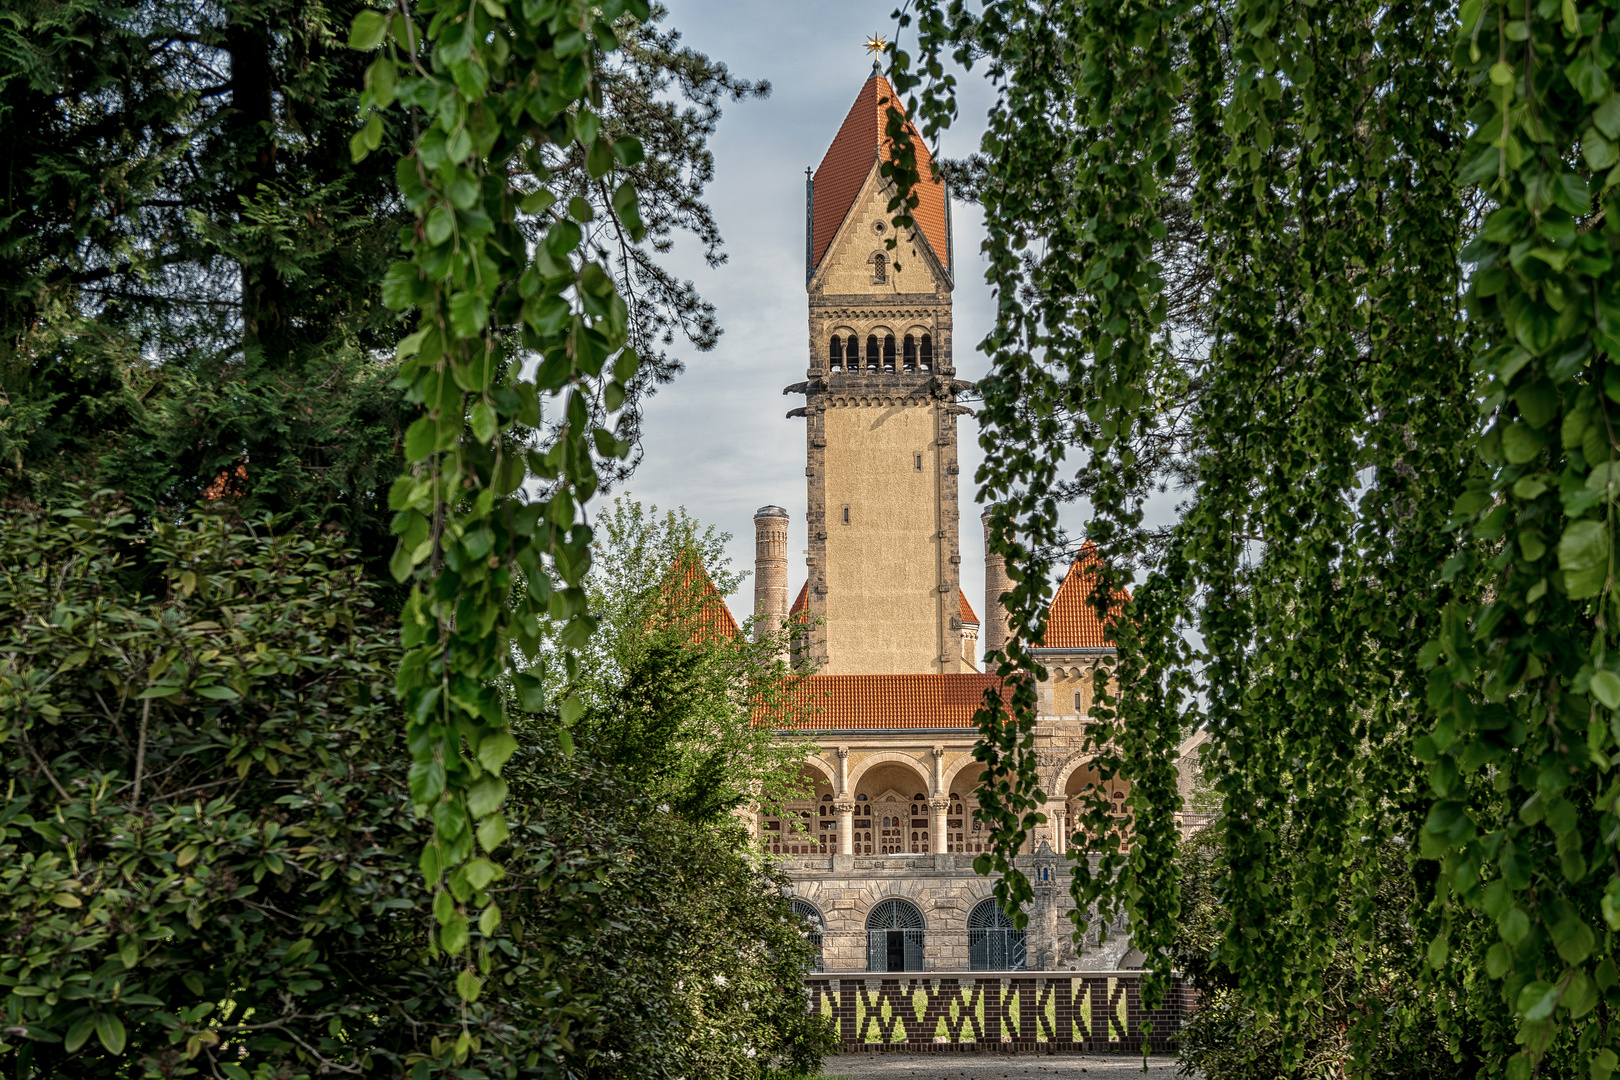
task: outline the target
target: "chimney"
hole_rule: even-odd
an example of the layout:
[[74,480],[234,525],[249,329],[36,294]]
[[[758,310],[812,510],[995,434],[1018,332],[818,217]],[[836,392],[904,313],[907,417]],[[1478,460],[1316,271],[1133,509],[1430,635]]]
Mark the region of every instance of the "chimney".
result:
[[756,545],[754,602],[756,640],[768,633],[778,633],[783,629],[789,608],[787,576],[788,564],[786,544],[789,517],[786,509],[768,504],[755,513]]
[[1011,590],[1011,582],[1006,573],[1003,556],[991,550],[991,512],[987,510],[981,514],[985,540],[985,598],[981,632],[985,654],[1004,648],[1008,635],[1007,613],[1001,599],[1002,594]]

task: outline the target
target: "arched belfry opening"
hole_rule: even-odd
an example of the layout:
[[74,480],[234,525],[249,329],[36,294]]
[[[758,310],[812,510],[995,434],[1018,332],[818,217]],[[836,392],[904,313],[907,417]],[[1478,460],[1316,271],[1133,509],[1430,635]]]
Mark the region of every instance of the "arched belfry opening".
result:
[[891,898],[882,901],[873,908],[866,921],[868,941],[868,971],[923,971],[925,927],[921,912],[915,905],[904,899]]

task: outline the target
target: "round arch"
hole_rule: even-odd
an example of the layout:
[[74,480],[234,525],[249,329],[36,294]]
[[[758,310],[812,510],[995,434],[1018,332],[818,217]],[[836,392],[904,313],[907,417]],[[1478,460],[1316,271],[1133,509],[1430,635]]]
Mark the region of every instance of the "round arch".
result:
[[954,786],[954,781],[960,773],[969,768],[976,767],[979,771],[983,770],[984,764],[973,757],[971,752],[961,757],[954,765],[947,766],[943,771],[943,780],[942,791],[946,793],[950,792]]
[[801,762],[801,768],[808,769],[819,774],[824,782],[837,793],[837,769],[818,756],[808,756]]
[[1059,800],[1067,798],[1067,784],[1074,773],[1089,766],[1094,759],[1094,755],[1081,754],[1064,763],[1054,777],[1054,782],[1048,792],[1049,799]]
[[869,771],[880,765],[894,763],[908,766],[916,772],[925,793],[932,795],[931,768],[916,756],[903,751],[883,751],[868,758],[850,771],[848,778],[849,791],[852,793],[858,790],[862,780]]
[[1016,927],[994,898],[980,900],[970,911],[967,921],[971,970],[1017,971],[1025,969],[1027,962],[1026,932]]
[[924,966],[925,923],[920,908],[909,899],[890,897],[880,901],[871,908],[865,921],[867,937],[868,971],[922,971]]

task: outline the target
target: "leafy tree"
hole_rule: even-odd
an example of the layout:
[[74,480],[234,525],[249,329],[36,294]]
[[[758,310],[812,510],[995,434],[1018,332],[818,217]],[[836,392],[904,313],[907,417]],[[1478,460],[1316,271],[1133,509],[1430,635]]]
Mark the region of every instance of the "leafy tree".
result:
[[[1355,868],[1363,890],[1343,889],[1327,923],[1332,955],[1324,971],[1322,996],[1307,1004],[1297,1031],[1267,1023],[1246,998],[1237,976],[1218,960],[1227,918],[1222,828],[1218,824],[1187,838],[1177,856],[1181,880],[1181,920],[1171,956],[1176,969],[1198,990],[1197,1007],[1175,1035],[1181,1072],[1211,1080],[1271,1080],[1342,1077],[1345,1064],[1361,1049],[1369,1052],[1378,1076],[1408,1080],[1462,1080],[1478,1073],[1477,1046],[1463,1046],[1462,1061],[1454,1060],[1451,1042],[1433,1021],[1435,990],[1406,977],[1411,957],[1423,947],[1408,915],[1418,897],[1406,850],[1394,843],[1365,853]],[[1370,940],[1360,938],[1357,921],[1370,918],[1373,930]],[[1285,887],[1294,870],[1282,871]],[[1366,1048],[1355,1045],[1358,1037],[1368,1040]]]
[[[53,5],[19,0],[0,12],[0,142],[7,146],[0,231],[0,492],[12,499],[46,500],[75,477],[118,486],[142,507],[188,508],[204,493],[235,496],[247,514],[269,511],[341,524],[378,568],[390,550],[385,490],[399,469],[402,432],[410,418],[401,407],[392,352],[408,327],[381,303],[380,284],[412,215],[394,187],[395,160],[409,145],[403,131],[383,130],[373,153],[350,160],[367,60],[343,41],[362,2],[179,5],[157,0],[124,5],[88,0]],[[681,371],[675,336],[699,351],[712,348],[721,332],[709,304],[655,261],[683,229],[698,239],[712,265],[725,261],[717,228],[702,193],[714,170],[708,145],[726,101],[765,96],[769,89],[684,46],[658,7],[645,23],[622,24],[624,46],[604,78],[603,118],[613,134],[634,133],[646,155],[633,169],[649,239],[637,245],[611,227],[607,197],[579,154],[547,157],[548,184],[599,207],[588,243],[602,250],[631,301],[631,339],[644,361],[627,388],[630,439],[639,440],[634,404]],[[535,183],[526,166],[514,162],[513,182]]]
[[739,587],[744,575],[732,570],[724,548],[730,537],[678,510],[663,514],[621,495],[595,519],[596,541],[587,594],[600,622],[573,684],[589,704],[578,733],[600,757],[616,763],[644,789],[686,816],[702,821],[760,799],[777,800],[794,791],[804,748],[777,744],[773,724],[759,723],[762,716],[785,717],[802,709],[794,690],[802,676],[783,661],[791,646],[784,632],[761,633],[751,619],[734,625],[722,598]]
[[[1169,760],[1183,730],[1207,722],[1221,743],[1212,771],[1224,811],[1219,959],[1260,1026],[1275,1025],[1280,1065],[1299,1066],[1336,961],[1334,924],[1348,889],[1347,936],[1364,947],[1375,939],[1376,878],[1361,872],[1365,853],[1395,842],[1414,856],[1416,944],[1407,977],[1430,989],[1431,1021],[1490,1075],[1612,1075],[1619,1061],[1610,1022],[1620,999],[1612,932],[1620,927],[1612,764],[1620,681],[1614,670],[1612,431],[1616,220],[1616,6],[1610,3],[1313,3],[943,4],[922,0],[900,19],[919,28],[919,60],[895,51],[895,80],[929,135],[951,120],[953,82],[942,61],[987,62],[997,96],[982,146],[989,279],[1001,298],[983,393],[987,463],[978,479],[1016,586],[1004,671],[1036,670],[1058,499],[1083,479],[1096,516],[1087,531],[1113,559],[1096,602],[1136,579],[1118,629],[1120,689],[1093,735],[1105,769],[1131,775],[1138,842],[1076,865],[1076,900],[1109,895],[1130,910],[1136,943],[1166,958],[1183,898],[1170,853],[1176,795]],[[1031,698],[1016,696],[1011,717],[987,707],[981,751],[1006,796],[989,807],[1001,870],[1038,817]],[[1188,191],[1207,277],[1188,380],[1168,325],[1170,195]],[[1145,500],[1164,473],[1151,444],[1180,423],[1190,485],[1181,517],[1159,544],[1142,527]],[[894,118],[897,223],[905,224],[916,163]],[[1369,1075],[1377,1033],[1366,1023],[1353,1030],[1347,1067]],[[1184,419],[1157,390],[1180,383],[1197,397]],[[1028,895],[1015,871],[1000,888],[1015,903]],[[1066,446],[1083,460],[1074,478],[1060,475]]]
[[463,1065],[496,1076],[756,1076],[779,1062],[811,1066],[827,1044],[821,1021],[805,1016],[799,980],[812,955],[773,879],[745,857],[736,825],[698,824],[661,811],[614,763],[558,752],[550,721],[532,727],[509,767],[510,857],[485,918],[465,931],[479,960],[470,979],[430,939],[432,893],[416,870],[426,827],[410,810],[403,743],[389,685],[400,647],[378,628],[374,584],[329,534],[304,535],[212,516],[140,529],[126,506],[104,498],[18,517],[0,535],[0,604],[17,616],[0,627],[0,752],[9,786],[0,818],[0,923],[10,944],[0,963],[7,1015],[0,1060],[17,1077],[187,1075],[270,1077],[338,1069],[373,1075],[433,1074],[460,1054]]

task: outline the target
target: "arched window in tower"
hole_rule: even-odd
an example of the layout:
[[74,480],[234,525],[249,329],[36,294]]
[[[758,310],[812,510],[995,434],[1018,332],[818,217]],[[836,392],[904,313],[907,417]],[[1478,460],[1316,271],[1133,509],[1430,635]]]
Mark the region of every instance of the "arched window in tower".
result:
[[887,372],[894,372],[896,368],[896,343],[893,334],[885,336],[883,347],[883,370]]
[[843,341],[841,337],[835,334],[830,340],[829,367],[835,370],[842,370],[844,362],[844,356]]
[[886,284],[888,265],[886,255],[879,253],[872,256],[872,284]]
[[878,338],[874,335],[869,335],[866,342],[866,359],[865,366],[868,371],[879,371],[881,365]]
[[925,334],[921,338],[920,357],[921,371],[928,372],[933,372],[933,347],[930,335]]
[[902,354],[903,370],[907,372],[915,372],[917,368],[917,351],[916,340],[913,335],[907,334],[903,340]]

